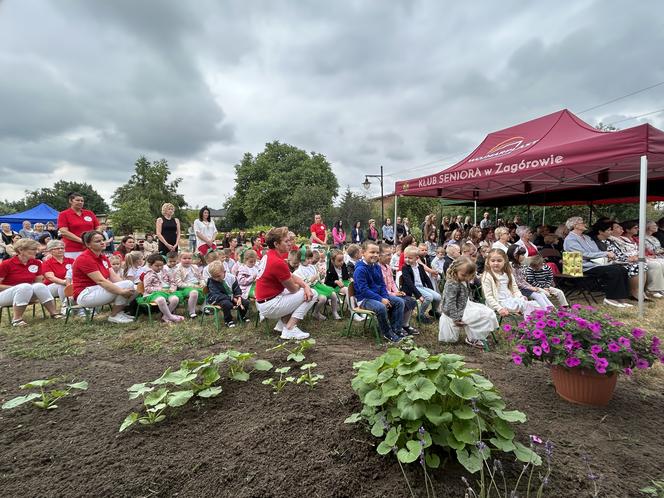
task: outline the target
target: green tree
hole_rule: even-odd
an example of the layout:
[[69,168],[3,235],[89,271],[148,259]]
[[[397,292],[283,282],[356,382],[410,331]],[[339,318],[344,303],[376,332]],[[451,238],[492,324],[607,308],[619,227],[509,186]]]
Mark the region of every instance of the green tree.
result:
[[0,214],[12,214],[16,212],[17,212],[12,202],[7,200],[3,201],[0,201]]
[[80,193],[85,199],[85,208],[91,210],[97,214],[105,214],[109,212],[109,206],[103,198],[90,184],[70,181],[60,180],[53,185],[53,187],[37,189],[32,191],[26,190],[24,199],[11,204],[18,211],[23,211],[31,208],[41,203],[45,203],[57,210],[61,211],[69,207],[68,199],[68,195],[73,192]]
[[183,178],[176,178],[169,182],[170,170],[166,158],[152,163],[142,156],[135,162],[135,171],[127,183],[117,189],[112,196],[113,206],[120,210],[123,205],[138,205],[136,201],[143,200],[147,201],[148,210],[152,219],[151,223],[154,224],[154,220],[161,215],[161,206],[165,203],[172,203],[176,208],[176,216],[179,216],[179,211],[186,203],[183,196],[176,191]]
[[342,196],[339,205],[333,209],[333,219],[329,220],[330,226],[340,218],[343,222],[346,232],[350,238],[352,228],[356,221],[361,221],[364,228],[366,229],[367,223],[372,214],[372,202],[366,196],[354,193],[347,187]]
[[235,166],[236,172],[235,193],[226,202],[224,206],[228,210],[227,221],[243,227],[248,223],[252,225],[269,225],[273,226],[286,225],[300,233],[305,233],[313,219],[314,213],[319,212],[328,218],[332,210],[332,202],[338,191],[338,182],[325,156],[314,152],[308,153],[296,147],[275,141],[266,145],[264,151],[255,156],[249,153],[245,154],[241,162]]
[[155,225],[155,218],[150,210],[148,199],[133,199],[120,204],[118,208],[111,216],[112,223],[116,234],[130,234],[136,231],[141,232],[153,232]]

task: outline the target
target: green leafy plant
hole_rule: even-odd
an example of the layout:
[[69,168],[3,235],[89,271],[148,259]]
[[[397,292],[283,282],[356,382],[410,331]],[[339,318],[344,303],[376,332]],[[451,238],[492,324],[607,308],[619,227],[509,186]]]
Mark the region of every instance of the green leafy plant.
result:
[[300,341],[291,341],[285,342],[267,350],[267,351],[280,350],[284,350],[288,352],[287,361],[299,362],[304,361],[305,357],[304,352],[314,346],[316,342],[315,339],[307,339]]
[[[142,398],[144,407],[144,415],[138,412],[132,412],[125,418],[120,427],[120,433],[137,422],[143,425],[150,425],[163,421],[166,417],[166,409],[184,406],[192,397],[206,398],[217,397],[222,391],[222,387],[215,384],[222,378],[218,368],[223,362],[229,361],[229,375],[232,379],[245,381],[249,379],[249,373],[244,370],[247,366],[247,362],[256,355],[252,353],[242,353],[232,350],[198,360],[186,360],[182,361],[178,370],[173,371],[169,368],[158,378],[151,382],[135,384],[128,388],[129,399]],[[254,365],[254,370],[268,370],[272,368],[272,364],[264,360],[255,360]]]
[[31,402],[37,407],[48,410],[56,409],[58,406],[56,402],[61,399],[70,395],[72,390],[88,390],[88,384],[86,381],[70,384],[65,384],[65,389],[58,389],[46,390],[45,387],[55,384],[58,380],[57,378],[36,380],[20,386],[20,389],[39,389],[39,392],[33,392],[23,396],[16,397],[6,402],[2,405],[2,409],[13,409],[26,403]]
[[215,363],[220,363],[228,361],[228,375],[231,380],[246,382],[250,379],[250,374],[256,371],[269,371],[273,366],[268,360],[255,360],[253,364],[253,368],[249,371],[249,361],[255,358],[256,353],[241,352],[233,350],[229,350],[215,355],[214,358]]
[[311,370],[316,367],[317,367],[317,363],[308,363],[300,367],[300,370],[303,370],[304,372],[297,380],[297,384],[306,383],[312,390],[318,383],[318,381],[324,378],[324,375],[318,374],[312,374]]
[[664,480],[652,480],[650,485],[639,490],[640,492],[645,494],[651,496],[659,498],[664,498]]
[[542,460],[532,449],[514,440],[515,434],[510,425],[515,422],[526,422],[526,416],[522,412],[505,410],[506,405],[491,382],[477,373],[475,369],[466,368],[462,356],[453,354],[431,355],[426,349],[416,347],[408,352],[402,349],[390,348],[382,355],[371,361],[361,361],[354,364],[357,374],[351,383],[363,404],[361,412],[352,414],[345,423],[367,422],[373,436],[383,439],[376,449],[382,456],[394,451],[400,463],[411,463],[419,460],[421,465],[436,468],[440,465],[439,451],[454,452],[458,461],[471,473],[479,472],[484,462],[494,451],[511,452],[522,462],[540,465]]
[[282,367],[274,370],[275,372],[279,374],[279,378],[276,381],[274,378],[270,378],[263,381],[262,384],[267,385],[271,385],[274,391],[274,394],[278,394],[285,388],[287,384],[295,381],[295,378],[293,376],[289,376],[283,377],[290,371],[290,367]]

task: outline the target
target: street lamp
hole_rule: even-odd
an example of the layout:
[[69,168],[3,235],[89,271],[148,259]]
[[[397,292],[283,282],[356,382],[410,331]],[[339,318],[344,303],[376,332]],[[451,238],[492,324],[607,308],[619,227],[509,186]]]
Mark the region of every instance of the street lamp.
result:
[[385,225],[384,224],[384,204],[383,181],[383,167],[381,164],[380,169],[380,175],[365,175],[365,179],[362,184],[366,191],[370,189],[371,183],[369,178],[379,178],[380,182],[381,194],[381,226]]

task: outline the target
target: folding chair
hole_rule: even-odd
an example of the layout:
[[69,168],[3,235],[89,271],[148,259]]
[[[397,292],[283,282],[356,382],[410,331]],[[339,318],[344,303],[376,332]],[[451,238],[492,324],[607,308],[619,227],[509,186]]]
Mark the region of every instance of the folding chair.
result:
[[[221,306],[213,304],[204,303],[201,310],[201,324],[203,324],[204,318],[206,315],[206,311],[212,312],[215,324],[216,330],[220,332],[221,326],[219,317],[219,313],[223,314],[223,310]],[[241,319],[240,311],[238,307],[234,307],[237,311],[236,318],[237,324],[244,324],[244,320]],[[203,292],[206,296],[208,293],[208,288],[206,285],[203,289]],[[258,318],[258,312],[257,315]]]
[[65,318],[65,324],[67,324],[70,315],[72,311],[83,310],[85,314],[86,318],[86,323],[90,323],[94,319],[95,310],[93,307],[91,311],[90,310],[76,303],[73,297],[73,284],[68,284],[65,288],[66,309]]
[[[373,311],[359,307],[360,306],[353,307],[351,301],[349,301],[349,310],[351,312],[347,329],[345,333],[341,334],[349,337],[351,336],[351,332],[354,316],[358,315],[361,316],[365,316],[365,320],[363,322],[363,333],[366,329],[368,325],[369,329],[373,328],[376,341],[376,344],[381,344],[382,339],[377,322],[373,319],[377,316]],[[348,285],[348,292],[347,299],[351,299],[355,294],[353,281]]]
[[[149,322],[152,322],[152,310],[158,311],[158,305],[154,302],[145,303],[147,302],[138,303],[137,301],[136,305],[135,318],[138,319],[139,312],[142,308],[147,311],[148,317]],[[136,289],[137,295],[143,295],[145,290],[142,278],[137,284]]]
[[[42,314],[45,319],[46,313],[43,305],[37,300],[34,298],[27,306],[32,305],[32,317],[34,318],[36,315],[36,306],[38,303],[41,307]],[[0,325],[2,321],[3,310],[6,309],[9,322],[11,324],[12,316],[12,310],[13,306],[9,306],[5,307],[0,307]]]

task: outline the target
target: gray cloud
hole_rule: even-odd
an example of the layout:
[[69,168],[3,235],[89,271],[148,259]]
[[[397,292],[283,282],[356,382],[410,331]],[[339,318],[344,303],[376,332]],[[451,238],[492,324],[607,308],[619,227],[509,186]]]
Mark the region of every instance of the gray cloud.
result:
[[[0,125],[0,198],[19,198],[24,189],[51,185],[58,175],[72,175],[98,185],[106,197],[129,178],[138,155],[168,159],[173,171],[184,178],[182,188],[190,204],[218,206],[232,189],[233,167],[245,152],[259,153],[266,143],[275,139],[327,155],[341,184],[360,191],[364,173],[376,174],[381,163],[391,175],[385,191],[390,191],[393,179],[419,176],[462,158],[489,132],[563,108],[576,112],[664,79],[658,48],[664,45],[664,5],[653,0],[629,4],[617,1],[583,0],[563,8],[551,1],[526,4],[514,0],[476,4],[444,4],[430,0],[392,2],[389,6],[379,2],[220,2],[205,0],[193,3],[174,1],[42,2],[3,2],[0,7]],[[609,122],[661,108],[664,86],[580,115],[590,123]],[[664,113],[647,118],[655,125],[664,126]],[[632,120],[617,125],[626,128],[644,120]]]

